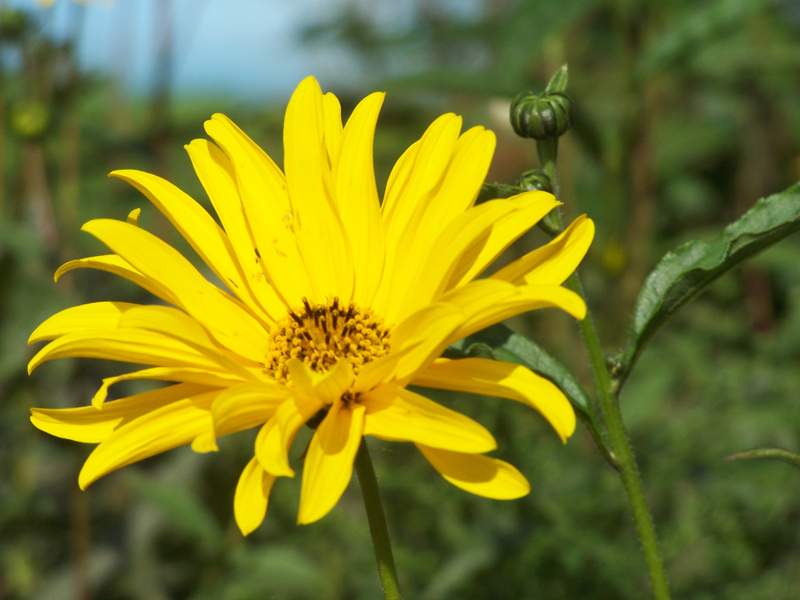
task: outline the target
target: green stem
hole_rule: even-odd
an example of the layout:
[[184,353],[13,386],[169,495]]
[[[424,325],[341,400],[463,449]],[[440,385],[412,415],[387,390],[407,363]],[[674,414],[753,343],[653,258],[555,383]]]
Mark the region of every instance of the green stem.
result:
[[[606,366],[596,329],[590,311],[580,323],[580,327],[592,366],[611,445],[619,465],[619,471],[633,514],[656,600],[669,600],[670,596],[653,522],[646,501],[640,476],[631,444],[627,435],[618,402],[612,391],[612,382]],[[567,281],[567,287],[583,297],[582,286],[575,272]]]
[[365,439],[362,438],[361,444],[355,460],[355,467],[359,480],[366,509],[370,531],[373,542],[383,594],[386,600],[401,600],[397,573],[393,557],[385,515],[375,474]]
[[800,469],[800,456],[791,452],[782,449],[774,448],[759,448],[740,452],[724,457],[724,460],[730,461],[752,459],[771,459],[780,460]]
[[[600,342],[591,313],[587,308],[586,316],[579,325],[590,360],[612,449],[618,460],[619,472],[631,507],[656,600],[670,600],[670,595],[653,523],[646,501],[642,483],[631,444],[626,432],[618,401],[615,394]],[[559,188],[555,168],[558,140],[556,138],[536,144],[544,171],[551,179],[555,196],[559,197]],[[586,300],[577,272],[573,272],[566,283],[567,287]],[[558,208],[550,213],[558,231],[564,230]]]

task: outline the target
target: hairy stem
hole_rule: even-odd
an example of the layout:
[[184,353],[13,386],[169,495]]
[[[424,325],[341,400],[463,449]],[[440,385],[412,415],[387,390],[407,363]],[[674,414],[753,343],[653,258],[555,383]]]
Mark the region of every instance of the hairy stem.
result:
[[[653,523],[644,494],[642,483],[631,444],[626,432],[618,401],[613,389],[611,379],[591,313],[587,308],[587,315],[579,324],[583,339],[589,356],[612,449],[618,461],[618,470],[631,507],[656,600],[670,600],[670,595],[662,560]],[[554,192],[558,199],[559,189],[555,168],[557,145],[557,140],[539,148],[543,169],[552,181]],[[566,282],[567,287],[586,300],[577,272],[574,272]],[[563,230],[560,213],[557,207],[551,214],[559,231]]]
[[355,460],[355,467],[359,480],[366,509],[370,531],[373,542],[383,594],[386,600],[401,600],[398,578],[392,552],[387,525],[376,477],[366,442],[363,438]]

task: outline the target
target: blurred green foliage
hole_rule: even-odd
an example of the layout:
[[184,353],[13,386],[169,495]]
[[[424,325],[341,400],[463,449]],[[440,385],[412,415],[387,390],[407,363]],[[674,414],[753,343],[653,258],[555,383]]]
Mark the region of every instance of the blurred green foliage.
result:
[[[127,97],[112,82],[78,72],[71,42],[53,43],[37,27],[37,17],[2,13],[2,51],[12,56],[0,78],[0,599],[367,599],[380,594],[364,510],[355,481],[335,510],[317,525],[295,526],[300,481],[283,480],[275,487],[264,526],[244,540],[232,521],[232,497],[239,472],[252,454],[253,435],[245,433],[221,440],[219,453],[200,455],[183,448],[110,474],[81,494],[76,476],[90,448],[52,438],[34,429],[27,418],[31,406],[64,407],[87,404],[103,377],[122,372],[122,366],[89,360],[49,362],[28,378],[26,337],[40,321],[61,308],[93,300],[151,301],[143,291],[107,274],[78,270],[54,285],[52,275],[59,262],[99,252],[99,244],[78,233],[80,223],[98,216],[122,219],[132,208],[143,207],[141,224],[192,255],[175,231],[136,191],[104,176],[114,168],[139,168],[162,174],[209,206],[181,145],[202,134],[202,121],[215,111],[225,110],[280,163],[282,106],[251,108],[230,99],[172,98],[165,116],[163,89],[153,102]],[[509,184],[537,163],[531,142],[514,138],[507,120],[510,98],[523,91],[541,92],[551,72],[568,60],[577,120],[559,148],[559,172],[568,215],[590,214],[599,232],[581,272],[610,354],[622,350],[637,290],[660,256],[689,238],[712,238],[762,196],[787,188],[800,177],[800,12],[791,0],[644,0],[474,1],[468,10],[453,2],[411,3],[403,28],[388,27],[365,3],[345,3],[337,17],[308,29],[306,43],[347,45],[364,68],[364,90],[389,89],[374,148],[379,181],[385,181],[392,163],[438,113],[452,110],[497,132],[499,144],[490,179]],[[800,240],[791,237],[721,279],[656,334],[625,387],[622,401],[676,597],[692,600],[793,600],[800,596],[800,475],[785,463],[757,461],[728,464],[721,457],[757,445],[800,451]],[[471,496],[445,483],[411,447],[371,441],[405,595],[426,600],[457,598],[637,599],[648,596],[646,572],[621,484],[582,427],[565,447],[536,414],[515,403],[425,390],[429,395],[476,418],[497,435],[498,455],[518,466],[532,483],[532,494],[516,502],[499,502]],[[560,359],[589,390],[590,377],[573,322],[547,310],[509,323]],[[542,243],[546,237],[534,231],[509,250],[516,255]],[[294,446],[295,461],[310,437],[305,431]],[[358,93],[343,94],[344,110],[353,109]],[[138,392],[140,383],[120,384],[118,394]]]

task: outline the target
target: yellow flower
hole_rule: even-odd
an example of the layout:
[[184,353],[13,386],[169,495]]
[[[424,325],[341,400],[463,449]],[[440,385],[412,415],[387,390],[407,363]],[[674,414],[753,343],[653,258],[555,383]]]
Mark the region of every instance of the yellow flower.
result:
[[[55,275],[83,267],[106,270],[131,280],[173,306],[102,302],[69,308],[39,325],[29,341],[53,340],[30,361],[29,370],[50,359],[79,355],[153,366],[104,381],[89,407],[60,410],[32,409],[35,426],[58,437],[97,444],[78,477],[81,489],[115,469],[189,442],[197,452],[214,451],[217,437],[260,425],[253,458],[241,474],[234,501],[235,518],[246,535],[263,521],[271,487],[277,476],[294,476],[287,454],[302,424],[317,426],[305,456],[298,523],[316,522],[336,504],[351,478],[354,458],[363,435],[414,443],[443,478],[468,492],[499,499],[522,497],[531,488],[513,466],[482,454],[497,448],[493,437],[482,425],[405,388],[409,384],[510,398],[535,408],[550,422],[564,442],[574,431],[576,415],[558,387],[521,366],[477,358],[451,360],[438,357],[449,344],[516,314],[543,307],[559,307],[579,319],[586,313],[582,299],[560,285],[581,261],[593,237],[593,222],[581,216],[559,237],[486,278],[475,280],[507,247],[558,204],[552,195],[537,191],[473,206],[494,152],[495,136],[479,126],[460,134],[461,118],[451,113],[438,118],[395,164],[380,204],[372,164],[372,139],[384,93],[365,97],[342,128],[339,101],[331,94],[323,95],[315,79],[307,77],[294,92],[287,109],[284,129],[285,173],[229,119],[217,113],[204,126],[213,141],[195,140],[186,148],[223,228],[198,204],[166,180],[138,171],[113,172],[142,191],[172,222],[230,293],[213,285],[175,249],[137,226],[138,209],[124,222],[100,218],[83,226],[114,253],[68,262]],[[104,403],[109,385],[132,378],[175,382],[158,390]]]

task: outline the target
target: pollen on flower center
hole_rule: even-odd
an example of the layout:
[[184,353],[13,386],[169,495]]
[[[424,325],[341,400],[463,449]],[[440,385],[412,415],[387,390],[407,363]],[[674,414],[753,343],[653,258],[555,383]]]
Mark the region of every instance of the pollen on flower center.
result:
[[302,310],[290,311],[288,316],[276,324],[270,335],[270,347],[265,364],[266,371],[277,381],[288,382],[287,361],[293,357],[299,358],[313,370],[322,373],[333,367],[340,358],[349,360],[356,375],[363,365],[389,352],[389,330],[380,319],[367,310],[362,310],[352,303],[347,306],[341,305],[338,298],[334,298],[328,305],[316,305],[304,298]]

